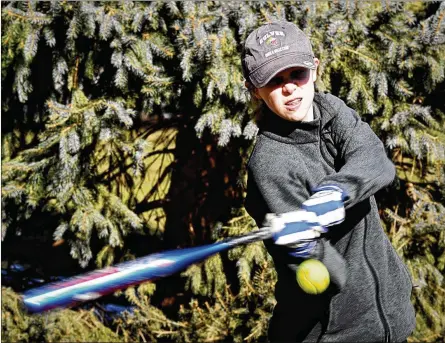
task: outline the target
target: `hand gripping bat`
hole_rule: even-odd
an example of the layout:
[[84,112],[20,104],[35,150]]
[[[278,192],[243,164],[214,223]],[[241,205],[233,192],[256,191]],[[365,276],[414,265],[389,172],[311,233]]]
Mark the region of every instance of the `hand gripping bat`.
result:
[[102,269],[94,271],[65,280],[29,290],[23,294],[23,301],[28,311],[37,313],[60,307],[69,307],[98,298],[102,296],[127,287],[133,285],[171,275],[207,258],[215,254],[229,249],[236,246],[270,238],[274,235],[271,227],[265,227],[241,236],[231,238],[211,244],[196,247],[166,251],[161,253],[157,253]]

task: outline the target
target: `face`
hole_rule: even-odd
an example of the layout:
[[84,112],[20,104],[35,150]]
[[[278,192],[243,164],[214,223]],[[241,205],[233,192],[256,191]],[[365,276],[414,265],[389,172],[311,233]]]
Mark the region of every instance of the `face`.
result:
[[[262,99],[272,112],[284,119],[290,121],[304,121],[313,114],[314,83],[316,80],[316,70],[313,70],[301,67],[293,67],[276,74],[265,87],[255,89],[254,94],[257,99]],[[317,67],[319,63],[318,59],[313,59]]]

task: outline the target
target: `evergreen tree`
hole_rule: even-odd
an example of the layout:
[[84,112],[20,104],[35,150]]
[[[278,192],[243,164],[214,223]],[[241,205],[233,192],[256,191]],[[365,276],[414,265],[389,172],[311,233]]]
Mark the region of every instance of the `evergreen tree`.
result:
[[[256,228],[242,208],[246,161],[257,130],[244,86],[239,57],[242,43],[252,29],[268,21],[282,18],[296,23],[311,36],[315,53],[321,60],[317,88],[339,96],[368,122],[383,141],[398,170],[395,184],[377,197],[389,238],[410,269],[416,288],[413,298],[417,311],[417,327],[412,339],[426,341],[443,339],[445,311],[444,296],[445,240],[443,228],[445,211],[445,108],[444,104],[445,2],[362,2],[353,0],[326,2],[263,2],[192,2],[64,2],[2,2],[2,238],[6,261],[25,257],[15,249],[18,245],[29,251],[28,259],[42,267],[44,275],[49,275],[56,256],[70,255],[83,268],[94,268],[168,248],[200,245]],[[274,304],[273,291],[275,277],[273,265],[261,242],[212,257],[179,275],[123,292],[138,310],[108,325],[117,331],[118,339],[103,328],[104,339],[129,341],[167,339],[182,341],[255,341],[266,334],[267,323]],[[1,327],[13,339],[34,340],[36,335],[19,336],[30,331],[26,315],[21,322]],[[66,262],[58,270],[69,267],[65,274],[78,273],[80,269]],[[14,303],[14,296],[8,291],[5,295]],[[82,336],[86,340],[95,340],[98,336]],[[63,339],[62,334],[48,338]]]

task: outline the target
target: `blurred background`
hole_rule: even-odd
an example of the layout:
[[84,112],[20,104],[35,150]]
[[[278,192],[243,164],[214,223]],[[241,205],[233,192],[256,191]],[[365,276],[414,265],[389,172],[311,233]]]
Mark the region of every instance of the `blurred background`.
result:
[[316,90],[335,94],[356,110],[381,138],[398,171],[394,184],[377,195],[382,223],[392,243],[410,270],[415,286],[412,299],[416,309],[417,328],[408,341],[445,342],[445,333],[445,2],[331,0],[327,1],[221,1],[141,2],[1,1],[1,62],[2,254],[2,336],[4,341],[159,342],[253,342],[264,340],[275,300],[273,294],[276,277],[273,264],[261,242],[229,250],[171,277],[133,287],[74,309],[62,309],[39,315],[27,315],[20,302],[21,291],[84,272],[164,250],[202,245],[251,231],[256,226],[243,208],[246,178],[245,166],[257,131],[241,71],[240,55],[242,43],[255,27],[281,18],[295,23],[310,36],[316,56],[321,60]]

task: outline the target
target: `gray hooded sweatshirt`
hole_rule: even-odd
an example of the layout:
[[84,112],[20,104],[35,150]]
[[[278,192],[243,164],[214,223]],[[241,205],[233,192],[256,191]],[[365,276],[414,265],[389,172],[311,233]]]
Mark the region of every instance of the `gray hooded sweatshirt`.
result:
[[269,327],[269,337],[270,341],[293,342],[403,342],[415,328],[415,314],[410,299],[412,284],[410,275],[382,229],[374,194],[391,183],[395,175],[395,168],[387,157],[382,143],[367,124],[350,108],[342,101],[333,95],[316,93],[314,99],[314,121],[297,123],[286,121],[271,113],[267,114],[260,128],[255,146],[248,164],[249,170],[246,209],[260,227],[267,213],[282,213],[298,209],[311,195],[311,190],[324,185],[336,185],[347,193],[348,197],[345,203],[346,217],[344,222],[330,228],[326,238],[346,260],[347,270],[347,283],[340,291],[330,288],[321,295],[308,295],[299,288],[295,274],[288,266],[292,261],[286,250],[270,241],[265,242],[269,252],[273,258],[278,277],[275,292],[277,302]]

